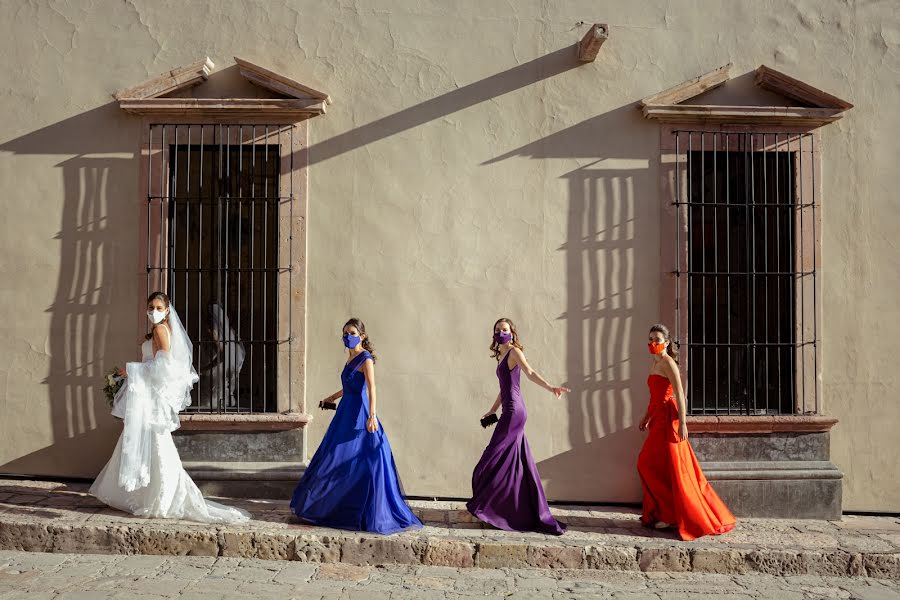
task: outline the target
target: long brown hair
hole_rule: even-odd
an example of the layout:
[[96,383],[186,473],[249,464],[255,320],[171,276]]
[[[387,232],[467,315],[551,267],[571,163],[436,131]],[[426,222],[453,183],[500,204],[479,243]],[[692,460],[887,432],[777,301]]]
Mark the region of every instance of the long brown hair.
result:
[[[155,291],[148,296],[147,301],[147,306],[151,302],[158,299],[164,303],[167,309],[170,308],[170,299],[163,291]],[[146,334],[145,339],[150,340],[153,336],[152,332],[155,327],[164,323],[168,323],[169,315],[167,314],[163,320],[158,323],[153,325],[150,332]]]
[[662,324],[655,324],[650,327],[649,333],[653,333],[657,332],[661,334],[666,342],[670,342],[665,351],[678,364],[678,352],[675,345],[671,340],[671,336],[668,328]]
[[500,358],[500,345],[493,336],[497,326],[502,323],[508,324],[512,335],[511,345],[520,349],[520,350],[524,350],[524,346],[521,342],[514,323],[508,318],[503,317],[497,320],[494,324],[491,331],[492,341],[490,348],[493,358],[499,362]]
[[366,332],[365,324],[359,318],[350,318],[344,325],[342,329],[346,329],[349,325],[355,327],[359,333],[366,336],[361,343],[363,348],[371,354],[373,362],[378,361],[374,349],[374,345]]

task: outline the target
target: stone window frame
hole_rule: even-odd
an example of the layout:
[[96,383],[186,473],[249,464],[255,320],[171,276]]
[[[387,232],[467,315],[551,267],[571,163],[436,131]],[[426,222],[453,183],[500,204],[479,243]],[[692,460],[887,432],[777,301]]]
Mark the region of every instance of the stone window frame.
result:
[[[741,125],[692,123],[662,125],[660,141],[660,159],[662,168],[660,241],[663,283],[660,296],[660,311],[662,322],[673,324],[673,332],[680,332],[675,341],[683,351],[690,346],[689,313],[684,304],[688,297],[687,262],[689,244],[687,206],[674,204],[675,199],[683,203],[688,196],[687,183],[688,153],[694,151],[726,151],[727,137],[712,134],[751,134],[753,142],[752,152],[774,151],[776,137],[763,133],[771,133],[771,127],[766,125]],[[822,305],[821,277],[798,279],[794,310],[798,314],[807,310],[807,319],[796,318],[795,339],[798,343],[795,353],[795,410],[793,414],[780,416],[812,416],[820,414],[821,344],[815,343],[810,350],[801,344],[815,333],[821,331]],[[794,170],[795,182],[805,203],[811,197],[817,209],[801,211],[795,221],[803,220],[805,227],[799,228],[793,251],[797,271],[810,271],[821,268],[821,155],[816,151],[809,168]],[[821,141],[819,133],[802,127],[782,127],[778,133],[812,135],[812,146],[819,150]],[[687,391],[692,373],[688,351],[681,352],[684,386]],[[694,132],[689,143],[682,134],[676,146],[676,132],[687,128]],[[782,136],[779,141],[780,152],[800,153],[798,148],[785,149],[785,140]],[[719,419],[725,415],[707,416],[693,415],[691,420],[698,423],[702,419]],[[750,419],[768,418],[763,416],[745,416]],[[800,329],[805,319],[806,331]]]
[[[151,140],[151,125],[204,127],[204,137],[190,142],[205,144],[219,125],[244,126],[238,135],[249,142],[255,124],[258,138],[263,125],[274,125],[291,130],[287,144],[279,143],[281,166],[279,183],[282,190],[294,190],[290,203],[279,203],[279,247],[286,257],[290,244],[294,248],[289,273],[279,273],[277,285],[279,300],[278,331],[292,338],[292,344],[277,350],[276,412],[247,414],[186,413],[181,415],[182,429],[208,431],[277,431],[304,427],[310,420],[306,397],[307,268],[308,152],[309,118],[324,114],[331,96],[234,56],[242,77],[286,98],[197,98],[171,97],[166,95],[203,83],[215,66],[209,58],[164,73],[114,95],[124,111],[140,117],[139,170],[136,209],[139,215],[139,247],[165,257],[165,233],[158,219],[154,219],[146,210],[147,196],[165,196],[168,177],[150,177],[162,171],[164,149],[158,139]],[[146,278],[147,263],[142,251],[138,269],[142,278]],[[141,316],[146,307],[140,301],[136,313]],[[293,315],[288,319],[288,305],[293,305]]]
[[[774,138],[761,135],[772,131],[809,135],[816,150],[811,167],[801,174],[795,171],[803,198],[812,197],[815,203],[812,218],[815,225],[814,234],[806,232],[795,251],[800,269],[822,266],[821,210],[823,194],[822,162],[823,148],[820,127],[840,119],[852,104],[763,65],[756,70],[756,85],[799,102],[804,106],[735,106],[688,104],[681,103],[728,82],[731,65],[729,64],[643,99],[639,105],[645,117],[660,122],[660,220],[661,278],[659,311],[661,320],[674,325],[683,334],[678,342],[686,347],[688,310],[676,310],[676,297],[687,298],[687,280],[675,274],[687,271],[687,206],[674,204],[685,200],[688,191],[682,186],[688,166],[687,151],[710,150],[710,134],[753,134],[754,150],[772,149]],[[806,414],[752,416],[743,415],[689,416],[691,431],[729,434],[789,431],[828,431],[838,421],[823,414],[820,391],[822,365],[821,344],[817,342],[805,360],[812,363],[812,368],[799,370],[803,378],[796,389],[814,393],[814,411]],[[822,332],[822,277],[816,277],[809,285],[814,286],[813,327]],[[675,131],[690,130],[701,134],[690,145],[676,144]],[[683,362],[685,390],[691,375],[689,365]],[[684,211],[679,220],[677,210]]]

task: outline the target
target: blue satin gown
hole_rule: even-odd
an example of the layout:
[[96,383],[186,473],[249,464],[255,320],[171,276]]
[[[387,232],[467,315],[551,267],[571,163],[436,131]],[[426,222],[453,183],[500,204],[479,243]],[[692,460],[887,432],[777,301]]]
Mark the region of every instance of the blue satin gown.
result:
[[294,492],[291,503],[292,510],[301,520],[316,525],[341,529],[389,534],[412,528],[419,528],[423,525],[407,505],[402,496],[400,483],[388,438],[381,424],[375,433],[367,432],[366,425],[369,415],[369,401],[365,376],[359,369],[372,355],[365,351],[349,361],[342,373],[343,395],[328,430]]

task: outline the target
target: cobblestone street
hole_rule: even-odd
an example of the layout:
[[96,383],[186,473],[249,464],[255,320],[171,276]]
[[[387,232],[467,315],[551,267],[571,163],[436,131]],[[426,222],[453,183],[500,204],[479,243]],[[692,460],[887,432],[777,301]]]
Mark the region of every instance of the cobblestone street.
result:
[[880,600],[900,598],[900,582],[863,578],[832,578],[808,576],[777,577],[759,574],[739,575],[643,573],[571,570],[483,569],[416,566],[364,567],[341,564],[317,564],[237,558],[92,555],[0,552],[0,599],[55,600],[109,598],[153,599],[164,598],[225,600],[241,598],[317,600],[322,599],[377,600],[398,598],[448,600],[457,598],[558,599],[620,598],[629,599],[723,598],[733,600],[754,598],[783,600],[825,598]]

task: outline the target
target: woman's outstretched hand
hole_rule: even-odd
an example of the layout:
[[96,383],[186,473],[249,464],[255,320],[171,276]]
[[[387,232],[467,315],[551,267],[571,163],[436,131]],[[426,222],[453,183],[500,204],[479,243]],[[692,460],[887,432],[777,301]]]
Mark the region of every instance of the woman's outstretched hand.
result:
[[371,433],[375,433],[378,429],[378,423],[375,415],[371,415],[368,419],[366,425],[367,431]]
[[551,387],[551,392],[555,395],[558,400],[563,393],[567,393],[571,391],[569,388],[562,386],[558,387]]

